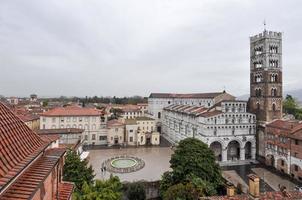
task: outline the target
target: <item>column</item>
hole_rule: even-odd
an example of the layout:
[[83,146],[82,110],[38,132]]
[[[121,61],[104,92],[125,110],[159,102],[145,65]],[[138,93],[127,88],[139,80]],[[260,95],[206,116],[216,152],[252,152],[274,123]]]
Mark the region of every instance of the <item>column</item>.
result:
[[240,148],[240,160],[245,160],[245,148]]
[[222,162],[228,161],[227,160],[227,148],[222,148]]
[[256,158],[256,147],[254,146],[252,146],[251,151],[251,156],[254,161]]

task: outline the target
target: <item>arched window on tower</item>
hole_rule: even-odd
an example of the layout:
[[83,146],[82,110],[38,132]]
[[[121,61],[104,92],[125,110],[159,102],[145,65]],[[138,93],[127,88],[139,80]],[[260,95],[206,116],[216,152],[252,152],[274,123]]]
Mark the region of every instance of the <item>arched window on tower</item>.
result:
[[257,101],[256,105],[258,112],[260,109],[260,103],[258,102]]
[[276,111],[276,104],[274,102],[272,105],[272,110],[275,111]]
[[277,97],[277,89],[276,88],[272,88],[271,91],[271,96],[275,97],[276,95]]
[[255,91],[256,93],[256,97],[261,97],[262,95],[262,90],[259,88],[258,87]]
[[277,82],[278,80],[278,75],[276,74],[272,74],[270,80],[271,78],[271,82]]

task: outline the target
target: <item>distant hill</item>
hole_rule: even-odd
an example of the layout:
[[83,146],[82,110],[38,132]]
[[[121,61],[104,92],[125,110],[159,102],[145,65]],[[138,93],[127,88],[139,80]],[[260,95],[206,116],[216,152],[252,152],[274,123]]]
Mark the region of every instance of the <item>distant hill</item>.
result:
[[[287,94],[291,95],[297,99],[302,105],[302,89],[299,89],[295,90],[285,91],[283,95],[284,95],[284,98]],[[239,100],[248,100],[249,98],[249,94],[243,94],[245,95],[241,95],[236,98]]]
[[284,96],[286,96],[288,94],[292,96],[297,99],[301,104],[302,102],[302,89],[296,89],[298,90],[293,90],[285,92],[284,91]]

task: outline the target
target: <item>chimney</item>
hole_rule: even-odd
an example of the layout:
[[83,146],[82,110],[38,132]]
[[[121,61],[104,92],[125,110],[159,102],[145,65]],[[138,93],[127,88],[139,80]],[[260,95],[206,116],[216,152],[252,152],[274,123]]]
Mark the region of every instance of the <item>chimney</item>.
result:
[[229,197],[233,197],[235,194],[235,189],[234,185],[229,182],[227,184],[227,196]]
[[252,197],[257,198],[260,196],[260,179],[257,175],[253,174],[249,174],[248,176],[249,180],[249,193]]

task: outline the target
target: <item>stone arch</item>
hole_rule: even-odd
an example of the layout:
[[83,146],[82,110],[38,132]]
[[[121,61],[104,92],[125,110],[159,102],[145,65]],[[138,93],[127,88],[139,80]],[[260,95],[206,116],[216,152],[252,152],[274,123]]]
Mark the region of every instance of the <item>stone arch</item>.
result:
[[240,158],[240,150],[241,144],[237,140],[233,140],[229,142],[227,146],[227,160],[239,160]]
[[210,145],[210,149],[214,152],[215,158],[217,161],[222,161],[222,155],[223,147],[222,143],[221,143],[217,141],[213,141]]
[[231,138],[230,141],[226,144],[226,148],[232,141],[235,141],[239,143],[239,147],[242,148],[244,148],[244,143],[242,142],[243,141],[238,138]]

